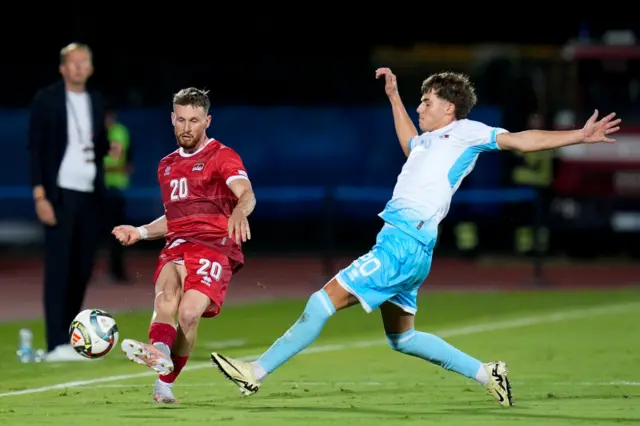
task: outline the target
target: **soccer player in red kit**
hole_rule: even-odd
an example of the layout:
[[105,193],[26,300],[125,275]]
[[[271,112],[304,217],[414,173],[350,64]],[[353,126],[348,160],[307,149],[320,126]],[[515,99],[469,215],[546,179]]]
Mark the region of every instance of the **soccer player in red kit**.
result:
[[165,215],[146,225],[139,227],[124,225],[115,227],[111,233],[124,245],[131,245],[141,240],[165,238],[166,244],[160,255],[155,275],[155,295],[154,310],[149,331],[149,344],[125,338],[122,343],[122,349],[130,360],[149,367],[160,374],[154,385],[153,400],[162,403],[177,403],[171,387],[187,362],[194,345],[200,318],[213,317],[220,313],[231,276],[245,263],[241,245],[251,237],[247,218],[255,206],[255,196],[242,161],[237,152],[205,134],[211,120],[209,113],[210,103],[207,92],[192,87],[180,91],[173,97],[173,111],[171,116],[179,148],[161,160],[158,169],[158,177],[165,209]]

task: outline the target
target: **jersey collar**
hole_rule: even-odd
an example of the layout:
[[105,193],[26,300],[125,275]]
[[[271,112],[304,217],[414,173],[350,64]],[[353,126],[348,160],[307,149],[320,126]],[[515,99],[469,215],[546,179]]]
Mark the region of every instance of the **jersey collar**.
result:
[[180,156],[188,158],[193,156],[197,154],[207,147],[211,142],[215,140],[214,138],[210,138],[201,148],[196,151],[189,153],[185,152],[182,146],[179,150],[179,152]]

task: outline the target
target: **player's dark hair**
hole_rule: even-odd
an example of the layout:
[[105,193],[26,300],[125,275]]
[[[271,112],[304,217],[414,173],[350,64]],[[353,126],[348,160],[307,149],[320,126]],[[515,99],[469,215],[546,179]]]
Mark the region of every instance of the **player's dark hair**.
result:
[[210,101],[208,95],[208,91],[190,87],[181,90],[173,96],[173,106],[179,105],[184,106],[201,107],[208,114],[210,107]]
[[439,98],[452,103],[455,107],[455,113],[456,119],[462,119],[466,118],[476,103],[477,99],[474,88],[468,76],[460,73],[448,72],[441,72],[443,73],[434,74],[429,77],[423,82],[421,90],[423,95],[433,90],[433,91]]

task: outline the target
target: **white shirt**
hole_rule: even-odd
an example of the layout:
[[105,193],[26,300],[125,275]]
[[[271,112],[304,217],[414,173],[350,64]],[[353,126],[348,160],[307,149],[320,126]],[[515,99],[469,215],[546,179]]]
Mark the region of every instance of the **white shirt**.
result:
[[379,215],[386,222],[406,232],[424,244],[433,247],[436,241],[438,225],[448,212],[452,198],[463,180],[473,169],[479,154],[486,151],[499,150],[496,140],[496,134],[508,132],[504,129],[491,127],[479,122],[463,119],[451,123],[443,128],[414,137],[409,144],[410,152],[399,176],[391,199]]
[[87,92],[79,93],[67,91],[67,120],[68,142],[58,174],[58,187],[83,192],[93,192],[96,174],[95,153],[93,147],[93,128],[90,98]]

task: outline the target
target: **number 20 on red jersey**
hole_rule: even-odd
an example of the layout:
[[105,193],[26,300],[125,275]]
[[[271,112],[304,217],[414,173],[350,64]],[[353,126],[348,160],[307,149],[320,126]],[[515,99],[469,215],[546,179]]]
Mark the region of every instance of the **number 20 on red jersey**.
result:
[[172,179],[169,183],[171,190],[170,197],[171,201],[175,201],[182,200],[187,198],[189,194],[188,182],[185,177],[180,177],[182,178]]

